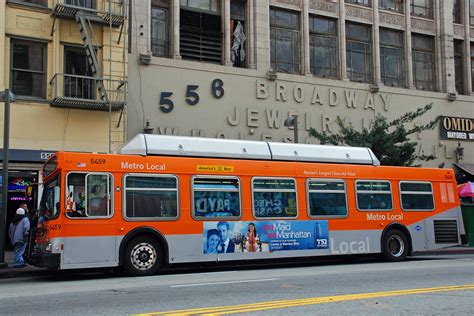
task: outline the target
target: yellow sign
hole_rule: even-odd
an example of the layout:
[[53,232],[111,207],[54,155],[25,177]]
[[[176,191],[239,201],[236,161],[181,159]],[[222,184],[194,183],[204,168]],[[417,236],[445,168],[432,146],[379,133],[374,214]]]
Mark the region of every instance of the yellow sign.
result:
[[233,172],[234,168],[233,166],[221,166],[203,165],[198,165],[197,167],[197,171],[206,172]]

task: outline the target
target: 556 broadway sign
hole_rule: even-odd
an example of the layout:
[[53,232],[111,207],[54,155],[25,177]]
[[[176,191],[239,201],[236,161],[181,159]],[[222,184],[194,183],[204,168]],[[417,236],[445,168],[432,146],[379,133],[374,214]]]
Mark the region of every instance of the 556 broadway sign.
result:
[[445,139],[470,141],[474,141],[474,119],[470,118],[451,117],[447,116],[442,116],[440,123],[440,139]]

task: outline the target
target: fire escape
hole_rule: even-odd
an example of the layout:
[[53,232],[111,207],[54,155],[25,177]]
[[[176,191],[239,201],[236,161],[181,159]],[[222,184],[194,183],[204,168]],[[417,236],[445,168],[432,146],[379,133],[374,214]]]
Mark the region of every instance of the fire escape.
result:
[[[83,57],[85,65],[81,65],[83,71],[66,72],[66,65],[64,73],[56,73],[50,83],[52,87],[53,95],[50,106],[87,110],[104,111],[122,111],[126,101],[126,50],[124,34],[124,26],[127,10],[125,0],[55,0],[52,13],[53,21],[52,33],[60,31],[55,29],[57,19],[73,20],[77,23],[81,38],[83,42]],[[102,45],[98,45],[94,28],[97,34],[97,26],[101,26]],[[103,68],[98,56],[98,51],[102,49],[102,60],[109,63],[109,67]],[[102,35],[109,28],[109,39]],[[122,54],[122,58],[113,58],[112,54],[117,57],[118,53]],[[73,64],[68,68],[74,68]],[[107,74],[104,77],[104,69]],[[112,36],[117,37],[112,40]],[[66,57],[64,63],[67,64]]]

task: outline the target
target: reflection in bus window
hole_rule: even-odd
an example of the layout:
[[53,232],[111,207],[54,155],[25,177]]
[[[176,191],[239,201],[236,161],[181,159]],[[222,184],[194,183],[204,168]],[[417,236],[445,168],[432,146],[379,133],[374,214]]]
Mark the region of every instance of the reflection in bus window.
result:
[[344,181],[340,180],[308,180],[309,204],[310,216],[342,216],[347,215],[347,208],[345,186]]
[[390,182],[386,181],[360,181],[360,180],[356,182],[357,206],[359,210],[392,210],[392,202],[391,187]]
[[111,201],[111,193],[112,179],[110,174],[105,174],[69,173],[67,177],[66,190],[66,213],[68,217],[108,217],[112,214]]
[[193,215],[198,218],[201,217],[240,217],[241,213],[240,200],[240,182],[238,178],[209,178],[197,177],[193,179]]
[[425,211],[430,210],[434,210],[434,199],[433,194],[432,187],[431,183],[425,182],[426,183],[418,182],[400,182],[400,190],[402,209],[405,210],[421,210]]
[[176,218],[178,213],[178,182],[176,177],[172,176],[129,176],[125,176],[125,183],[124,187],[125,195],[125,213],[127,218],[147,218],[145,219],[157,218],[161,219],[166,218]]
[[274,179],[270,178],[266,179],[259,178],[255,178],[252,183],[253,193],[253,209],[255,217],[259,218],[277,218],[281,217],[286,218],[297,216],[297,208],[296,187],[294,179]]

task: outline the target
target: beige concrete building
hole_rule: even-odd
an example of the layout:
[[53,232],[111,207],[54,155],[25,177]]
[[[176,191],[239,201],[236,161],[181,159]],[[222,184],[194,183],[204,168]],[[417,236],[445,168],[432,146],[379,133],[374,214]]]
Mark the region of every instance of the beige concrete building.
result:
[[[123,113],[126,97],[128,29],[128,1],[111,0],[0,0],[0,78],[0,91],[10,89],[17,98],[10,108],[10,136],[9,193],[8,198],[9,216],[21,202],[27,202],[30,208],[37,206],[37,192],[25,193],[25,184],[41,181],[39,171],[43,162],[56,150],[107,152],[124,142],[125,134]],[[0,101],[1,138],[3,139],[4,113],[4,103]]]
[[434,108],[415,124],[423,124],[439,115],[444,118],[434,130],[415,135],[419,154],[436,155],[437,159],[421,164],[436,167],[443,162],[449,167],[453,162],[474,163],[474,97],[473,93],[474,19],[474,1],[462,0],[221,0],[131,0],[131,35],[129,63],[128,138],[144,131],[165,134],[293,142],[293,129],[284,126],[284,121],[295,114],[299,117],[299,142],[315,142],[307,134],[311,127],[321,131],[337,131],[336,116],[346,118],[357,128],[367,127],[378,113],[391,120],[432,102]]

